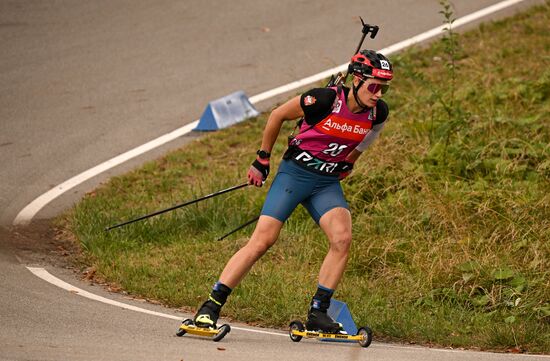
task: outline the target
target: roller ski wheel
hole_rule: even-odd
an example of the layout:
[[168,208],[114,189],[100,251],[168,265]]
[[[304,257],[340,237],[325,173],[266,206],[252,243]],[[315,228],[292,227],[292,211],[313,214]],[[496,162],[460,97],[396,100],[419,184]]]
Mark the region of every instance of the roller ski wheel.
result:
[[224,338],[231,330],[231,329],[230,325],[226,324],[224,324],[217,329],[217,334],[211,339],[215,342],[218,342]]
[[302,338],[310,338],[322,340],[342,340],[357,341],[361,347],[369,347],[372,341],[372,330],[368,327],[360,327],[356,335],[350,335],[343,331],[336,333],[330,333],[319,331],[306,330],[302,322],[297,320],[291,322],[289,326],[289,336],[293,342],[298,342],[302,340]]
[[182,324],[178,329],[176,333],[176,336],[180,337],[187,333],[186,327],[182,327],[184,326],[188,326],[193,324],[193,321],[190,319],[185,319],[182,323]]
[[358,340],[359,345],[364,348],[365,348],[369,347],[371,343],[373,338],[373,334],[371,329],[367,326],[359,328],[359,329],[357,333],[358,336],[362,336],[362,339]]
[[195,325],[192,319],[187,319],[182,322],[176,333],[176,336],[180,337],[186,334],[186,333],[205,337],[211,337],[214,342],[218,342],[224,338],[231,330],[230,325],[224,324],[217,328],[215,327],[200,327]]
[[302,333],[306,330],[302,322],[298,321],[292,321],[289,326],[289,335],[292,341],[295,342],[299,342],[304,337],[298,333]]

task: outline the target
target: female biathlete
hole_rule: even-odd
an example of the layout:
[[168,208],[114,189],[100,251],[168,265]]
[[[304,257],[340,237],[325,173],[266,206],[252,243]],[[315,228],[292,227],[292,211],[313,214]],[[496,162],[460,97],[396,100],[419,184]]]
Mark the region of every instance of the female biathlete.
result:
[[391,63],[385,56],[372,50],[363,50],[351,58],[348,72],[353,76],[351,89],[343,86],[313,89],[290,100],[272,111],[267,121],[258,155],[248,172],[249,183],[261,187],[268,175],[270,153],[284,121],[304,117],[298,133],[291,141],[268,193],[256,227],[249,241],[229,260],[209,296],[196,313],[194,321],[198,327],[215,327],[221,310],[232,290],[236,287],[258,259],[276,242],[283,224],[298,205],[302,204],[329,238],[330,246],[319,273],[317,290],[312,299],[306,325],[306,330],[339,333],[342,327],[327,315],[331,298],[343,274],[348,258],[352,235],[351,215],[339,181],[349,175],[355,162],[382,130],[388,115],[388,106],[381,98],[388,88],[393,75]]

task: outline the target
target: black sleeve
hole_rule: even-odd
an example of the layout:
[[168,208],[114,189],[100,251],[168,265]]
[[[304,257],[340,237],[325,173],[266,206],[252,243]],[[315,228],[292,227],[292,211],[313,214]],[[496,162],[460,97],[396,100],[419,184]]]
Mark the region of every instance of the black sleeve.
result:
[[301,95],[300,104],[304,112],[304,119],[308,125],[314,125],[323,119],[331,113],[336,96],[336,91],[329,88],[314,88]]
[[381,99],[380,98],[377,102],[376,107],[376,119],[373,124],[374,125],[383,123],[387,118],[389,114],[389,109],[387,103],[386,103]]

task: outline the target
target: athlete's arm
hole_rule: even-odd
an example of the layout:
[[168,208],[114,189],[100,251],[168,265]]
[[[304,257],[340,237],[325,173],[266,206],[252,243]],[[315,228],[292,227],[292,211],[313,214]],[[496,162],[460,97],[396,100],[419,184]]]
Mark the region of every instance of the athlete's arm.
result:
[[360,144],[346,157],[346,161],[355,162],[364,151],[371,145],[381,132],[385,124],[389,114],[389,109],[387,105],[384,101],[380,99],[377,103],[376,107],[377,115],[376,120],[368,134],[364,137]]
[[302,117],[304,113],[300,105],[300,96],[296,96],[273,110],[268,118],[263,134],[261,149],[271,153],[274,144],[280,132],[281,127],[284,121],[293,120]]
[[[366,148],[375,140],[382,129],[385,123],[374,125],[370,131],[365,137],[361,143],[346,156],[345,161],[354,164],[361,155]],[[347,177],[351,173],[351,169],[350,171],[342,173],[339,178],[341,180]]]
[[367,135],[365,136],[361,142],[354,150],[358,151],[361,153],[365,151],[374,141],[378,136],[382,130],[385,124],[385,122],[383,123],[374,125]]
[[359,150],[354,149],[346,156],[345,161],[351,163],[355,163],[355,161],[359,158],[362,153],[363,152],[357,151]]
[[384,123],[374,126],[364,138],[360,144],[346,156],[346,161],[353,163],[357,160],[360,156],[374,141],[378,136],[383,127]]
[[383,128],[385,123],[381,123],[373,126],[373,127],[358,146],[347,155],[346,161],[353,163],[357,160],[360,156],[374,141],[378,136]]
[[313,88],[301,95],[300,104],[303,110],[305,121],[308,125],[313,126],[321,121],[328,116],[332,112],[336,97],[336,91],[331,88]]

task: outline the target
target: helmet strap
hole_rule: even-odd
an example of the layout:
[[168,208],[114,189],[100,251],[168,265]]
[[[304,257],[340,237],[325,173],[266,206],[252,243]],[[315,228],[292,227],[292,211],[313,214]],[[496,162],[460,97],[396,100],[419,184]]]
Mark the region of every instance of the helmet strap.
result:
[[357,104],[364,110],[368,108],[366,105],[361,102],[359,98],[357,93],[360,88],[364,83],[364,80],[360,80],[359,84],[356,86],[352,82],[352,88],[354,98]]

